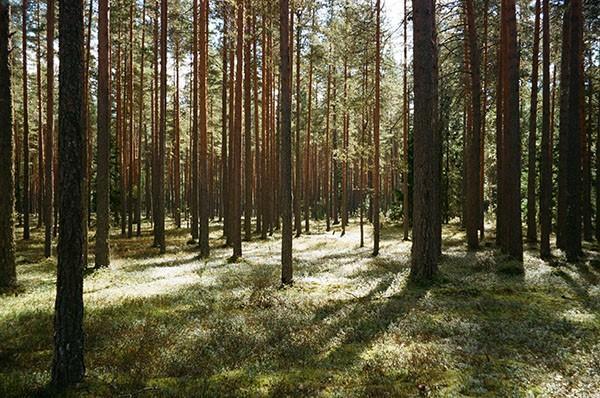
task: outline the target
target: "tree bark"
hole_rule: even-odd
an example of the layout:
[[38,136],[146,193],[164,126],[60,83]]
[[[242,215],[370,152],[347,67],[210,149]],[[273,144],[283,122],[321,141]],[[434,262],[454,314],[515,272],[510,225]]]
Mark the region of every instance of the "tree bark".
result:
[[30,240],[30,177],[29,130],[28,103],[28,83],[27,60],[27,16],[28,0],[22,0],[22,77],[23,109],[23,198],[22,202],[23,208],[23,240]]
[[291,77],[289,29],[289,0],[280,0],[280,71],[282,92],[281,103],[281,194],[282,218],[282,285],[291,285],[293,280],[292,267],[292,204],[291,187],[292,175],[291,152]]
[[110,123],[110,113],[109,66],[109,29],[108,0],[99,0],[98,34],[98,95],[97,138],[97,211],[97,228],[95,246],[95,267],[107,267],[110,263],[109,233],[110,225],[110,140],[111,136]]
[[243,67],[244,61],[243,57],[244,39],[244,0],[236,0],[237,24],[236,57],[235,92],[235,104],[234,111],[235,113],[232,146],[232,165],[231,218],[231,241],[233,248],[232,260],[236,260],[242,256],[241,229],[241,166],[241,138],[242,134],[243,74]]
[[435,15],[435,0],[413,1],[414,79],[414,177],[413,206],[413,241],[411,257],[411,277],[417,280],[429,280],[436,274],[439,255],[438,240],[442,238],[434,236],[438,233],[440,220],[432,210],[439,200],[439,191],[435,189],[437,169],[439,164],[439,154],[432,144],[436,141],[435,132],[437,124],[436,106],[438,93],[434,72],[437,68],[437,49]]
[[526,234],[528,242],[537,242],[536,208],[536,178],[537,174],[536,167],[536,162],[537,158],[536,153],[537,112],[538,100],[538,72],[540,20],[540,0],[536,0],[535,9],[535,22],[533,44],[533,55],[532,66],[531,89],[530,114],[529,123],[528,156],[527,208],[527,230]]
[[14,190],[15,186],[14,163],[14,147],[13,138],[11,76],[9,53],[9,33],[10,13],[8,0],[0,0],[0,186],[4,187],[0,191],[0,288],[13,287],[16,283],[16,251],[14,227],[14,209],[15,201]]
[[504,36],[503,40],[505,48],[503,62],[505,73],[503,102],[504,118],[502,158],[503,156],[503,172],[501,177],[503,180],[501,193],[503,197],[504,206],[503,211],[503,251],[510,256],[519,261],[523,260],[523,246],[522,242],[520,178],[521,164],[519,113],[519,56],[518,51],[515,4],[515,0],[502,0],[502,16]]
[[584,108],[583,93],[583,13],[581,0],[571,0],[570,27],[570,50],[567,55],[569,64],[568,119],[568,129],[565,137],[567,141],[565,146],[566,154],[566,223],[564,239],[566,256],[569,262],[575,262],[582,257],[581,226],[582,219],[581,208],[581,157],[582,153],[581,140],[583,127],[582,114]]
[[60,199],[57,280],[57,292],[55,306],[54,329],[54,355],[52,367],[52,384],[62,387],[74,384],[82,380],[85,372],[84,360],[83,305],[84,230],[83,225],[85,215],[83,207],[85,170],[82,159],[86,150],[85,141],[84,96],[83,11],[83,0],[59,0],[59,59],[60,63],[59,76],[59,183],[61,189]]
[[543,78],[542,97],[542,127],[541,150],[541,169],[540,192],[540,257],[547,258],[551,256],[550,242],[550,238],[552,223],[552,210],[551,206],[552,198],[552,132],[550,129],[550,66],[550,25],[549,0],[543,0],[542,47],[543,54],[542,67]]
[[380,98],[381,40],[381,19],[380,15],[381,11],[381,0],[376,0],[376,44],[375,67],[375,103],[373,119],[374,121],[374,128],[373,132],[374,144],[373,184],[374,185],[373,206],[373,242],[374,246],[373,251],[373,256],[379,255],[380,231]]
[[208,21],[208,0],[200,0],[199,42],[198,49],[201,53],[198,77],[198,81],[200,122],[199,131],[200,135],[199,145],[199,175],[200,179],[199,190],[199,244],[202,257],[209,257],[209,203],[208,180],[207,133],[208,116],[207,109],[207,60],[208,56],[207,45],[207,32],[206,25]]
[[471,128],[468,132],[467,147],[468,156],[466,165],[467,169],[466,177],[466,222],[467,242],[469,249],[474,250],[479,248],[479,241],[478,232],[481,222],[480,183],[479,185],[481,163],[480,154],[481,130],[481,89],[480,66],[480,50],[477,38],[477,33],[475,13],[473,0],[465,0],[465,4],[469,47],[469,52],[471,114],[472,120]]
[[55,11],[54,0],[47,0],[46,47],[46,60],[47,64],[46,71],[46,121],[44,142],[45,168],[44,210],[45,229],[44,252],[45,257],[49,258],[52,254],[53,199],[54,201],[53,188],[53,150],[54,128],[54,37]]

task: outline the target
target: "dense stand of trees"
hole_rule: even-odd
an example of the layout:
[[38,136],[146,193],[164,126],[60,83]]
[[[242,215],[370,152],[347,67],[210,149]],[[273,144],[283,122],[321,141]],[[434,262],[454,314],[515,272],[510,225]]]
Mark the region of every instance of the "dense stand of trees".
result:
[[[232,263],[243,256],[243,242],[281,234],[281,284],[293,284],[293,238],[314,233],[324,219],[324,229],[344,236],[356,216],[360,229],[360,247],[371,237],[374,256],[381,252],[381,224],[403,223],[397,239],[412,240],[411,277],[421,281],[435,277],[442,252],[442,224],[459,219],[465,227],[468,250],[477,250],[493,222],[497,247],[523,268],[523,208],[526,212],[526,240],[536,243],[540,227],[540,257],[554,256],[551,233],[569,261],[579,261],[584,254],[582,241],[600,237],[600,99],[598,95],[598,7],[592,2],[573,0],[558,4],[543,0],[517,8],[516,0],[465,0],[456,4],[438,4],[433,0],[402,2],[401,30],[389,25],[380,0],[347,2],[231,0],[130,1],[126,0],[59,0],[56,35],[54,1],[10,3],[0,0],[0,288],[16,285],[15,225],[21,227],[24,240],[43,227],[44,255],[50,257],[58,234],[58,260],[53,381],[58,385],[72,384],[83,378],[83,272],[88,260],[88,228],[94,236],[95,267],[109,267],[111,227],[119,226],[121,235],[129,238],[151,232],[158,253],[168,252],[168,229],[186,227],[201,257],[209,257],[211,248],[224,244],[232,250]],[[58,58],[58,99],[55,103],[55,63]],[[538,77],[540,37],[542,77]],[[541,81],[541,121],[537,105]]]

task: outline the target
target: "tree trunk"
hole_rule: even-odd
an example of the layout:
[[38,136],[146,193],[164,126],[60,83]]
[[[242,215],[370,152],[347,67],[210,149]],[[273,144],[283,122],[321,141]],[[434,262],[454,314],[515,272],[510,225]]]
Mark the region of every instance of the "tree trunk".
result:
[[567,140],[569,125],[569,95],[570,65],[569,60],[571,48],[571,4],[566,4],[563,18],[562,33],[561,60],[560,83],[560,103],[559,126],[559,156],[558,179],[557,229],[557,238],[556,242],[558,249],[565,249],[565,242],[566,236],[572,232],[567,230],[566,214],[568,190],[567,181]]
[[47,0],[46,49],[46,60],[47,64],[46,73],[46,118],[44,151],[45,153],[45,165],[44,213],[45,227],[44,254],[47,259],[52,255],[53,199],[53,187],[54,183],[53,178],[53,147],[54,125],[54,37],[55,11],[54,0]]
[[281,0],[280,5],[280,70],[282,94],[281,101],[281,190],[282,222],[283,226],[282,233],[282,284],[287,285],[291,284],[293,280],[292,269],[292,204],[291,187],[292,175],[291,152],[291,77],[289,29],[289,0]]
[[157,198],[158,202],[157,207],[158,212],[155,216],[155,223],[154,228],[156,241],[162,254],[166,253],[165,230],[165,196],[164,185],[165,173],[164,169],[165,165],[166,142],[167,110],[167,33],[168,5],[167,0],[161,0],[160,47],[160,63],[161,67],[160,74],[160,121],[158,137],[158,156],[157,173],[158,177]]
[[376,256],[379,254],[380,228],[380,98],[381,40],[381,24],[380,20],[381,6],[381,0],[376,0],[376,44],[375,67],[375,90],[374,125],[374,153],[373,176],[374,193],[373,198],[373,224],[374,242],[373,255]]
[[567,141],[565,146],[566,154],[566,185],[567,189],[566,198],[566,223],[564,239],[566,256],[569,262],[575,262],[582,256],[581,227],[582,216],[581,211],[581,140],[583,127],[582,122],[582,113],[584,108],[583,93],[583,16],[581,0],[571,0],[570,27],[570,50],[567,55],[569,64],[568,119],[568,129],[565,137]]
[[110,263],[109,233],[110,225],[110,141],[111,137],[110,124],[110,113],[109,64],[109,31],[108,0],[99,0],[98,32],[98,86],[97,149],[97,227],[95,247],[95,267],[107,267]]
[[530,113],[529,124],[528,155],[527,209],[527,232],[526,234],[528,242],[537,242],[536,215],[536,159],[537,161],[536,151],[537,112],[538,100],[538,73],[540,18],[540,0],[536,0],[535,9],[535,22],[533,44],[533,56],[532,65]]
[[246,33],[244,49],[244,187],[244,239],[249,242],[252,238],[252,228],[251,224],[252,210],[252,189],[254,178],[253,172],[252,151],[252,113],[251,108],[252,92],[251,77],[252,65],[251,61],[252,51],[252,24],[253,20],[250,10],[251,0],[246,0],[246,23],[245,27]]
[[200,122],[199,131],[200,135],[199,150],[199,175],[200,179],[199,190],[199,244],[202,257],[209,257],[209,207],[208,182],[207,131],[208,118],[207,107],[207,60],[208,56],[207,45],[207,33],[206,24],[208,20],[208,0],[200,0],[199,42],[198,49],[201,55],[199,68],[198,81]]
[[[296,21],[296,43],[295,47],[296,55],[295,59],[296,65],[295,83],[296,109],[295,144],[295,179],[293,201],[294,221],[294,225],[296,232],[296,237],[301,236],[302,231],[301,218],[302,186],[302,171],[301,148],[300,134],[301,106],[301,88],[300,84],[301,80],[301,36],[300,13],[298,11]],[[292,15],[292,26],[294,21]]]
[[82,381],[85,371],[84,361],[83,304],[84,231],[83,224],[85,216],[83,206],[85,171],[82,159],[86,150],[85,141],[84,97],[83,12],[83,0],[59,0],[59,34],[60,42],[59,59],[60,63],[59,76],[59,181],[62,194],[60,196],[57,284],[54,324],[54,355],[52,367],[52,384],[61,387],[71,385]]
[[515,0],[502,0],[502,16],[504,36],[503,40],[505,48],[503,62],[505,72],[503,104],[504,116],[503,141],[502,155],[503,159],[503,172],[501,177],[503,180],[501,193],[503,197],[504,206],[503,211],[503,251],[510,256],[519,261],[523,260],[523,247],[522,243],[520,178],[521,164],[519,113],[519,56],[517,48],[517,35],[515,5]]
[[550,237],[552,224],[552,210],[551,206],[552,198],[552,132],[550,128],[550,65],[550,25],[549,0],[543,0],[543,37],[542,42],[543,52],[542,71],[543,75],[542,121],[541,156],[540,204],[540,254],[542,258],[547,258],[551,256],[550,241]]
[[432,145],[435,141],[437,122],[436,108],[437,88],[434,72],[437,68],[437,49],[435,15],[435,4],[433,0],[413,1],[414,77],[414,177],[413,206],[413,241],[411,257],[411,277],[418,280],[430,279],[436,274],[439,255],[437,232],[440,220],[436,217],[436,213],[432,211],[439,199],[439,191],[435,189],[437,169],[439,164],[438,152]]
[[28,83],[27,60],[27,16],[28,0],[22,0],[22,69],[23,115],[23,192],[23,197],[22,201],[23,209],[23,240],[30,240],[30,180],[29,137],[28,99]]
[[16,252],[14,228],[14,209],[15,201],[14,190],[15,186],[13,140],[11,77],[9,51],[9,30],[10,14],[8,1],[0,0],[0,7],[0,186],[4,187],[0,191],[0,288],[13,287],[16,283]]
[[407,0],[404,0],[404,12],[403,35],[403,119],[403,201],[403,205],[402,209],[403,213],[403,240],[406,241],[409,239],[409,191],[408,187],[409,169],[408,135],[409,131],[409,103],[407,77],[408,76],[407,33],[408,18],[407,9]]
[[233,248],[232,260],[236,260],[242,256],[241,231],[241,222],[240,218],[241,214],[241,153],[242,119],[242,113],[243,95],[242,91],[243,85],[243,67],[244,61],[243,57],[244,39],[244,0],[237,0],[236,4],[237,10],[236,70],[235,81],[235,111],[232,152],[232,176],[231,207],[232,211],[231,218],[231,241]]
[[477,33],[475,13],[473,0],[465,0],[465,4],[468,34],[469,54],[471,114],[472,120],[471,128],[468,132],[468,138],[466,143],[468,155],[466,165],[467,169],[466,178],[466,218],[465,222],[467,235],[467,242],[469,249],[477,249],[479,245],[478,231],[480,226],[481,209],[480,196],[480,165],[481,119],[481,90],[480,67],[480,50],[477,38]]

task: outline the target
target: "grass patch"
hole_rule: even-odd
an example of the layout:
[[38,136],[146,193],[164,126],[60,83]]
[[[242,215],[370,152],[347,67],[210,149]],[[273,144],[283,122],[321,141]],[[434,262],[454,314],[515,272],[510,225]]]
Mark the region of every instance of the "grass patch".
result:
[[[428,285],[415,285],[408,280],[410,242],[402,242],[400,228],[387,226],[382,232],[381,256],[373,259],[368,248],[358,248],[359,228],[352,223],[344,237],[324,230],[324,225],[314,224],[313,233],[294,240],[295,286],[279,290],[279,237],[244,243],[244,258],[236,263],[228,263],[230,250],[221,247],[221,234],[215,224],[211,237],[213,249],[210,259],[199,259],[197,247],[188,244],[188,230],[169,230],[167,254],[161,255],[152,246],[148,225],[140,238],[113,237],[111,268],[86,273],[84,285],[87,376],[84,383],[63,394],[67,396],[241,396],[254,397],[311,396],[334,397],[363,396],[591,396],[600,390],[600,268],[600,258],[590,245],[585,262],[571,266],[557,259],[551,264],[539,260],[532,248],[525,254],[524,273],[505,272],[515,264],[495,253],[492,245],[472,254],[465,249],[463,232],[454,225],[444,228],[444,251],[438,279]],[[19,242],[18,288],[0,295],[0,397],[54,396],[47,386],[52,355],[52,329],[56,262],[42,258],[42,232],[34,230],[32,242]]]

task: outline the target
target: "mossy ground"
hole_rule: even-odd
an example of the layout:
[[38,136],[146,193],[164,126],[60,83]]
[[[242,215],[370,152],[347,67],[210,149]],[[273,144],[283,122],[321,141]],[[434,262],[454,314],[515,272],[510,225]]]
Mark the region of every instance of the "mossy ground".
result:
[[[438,279],[426,287],[408,283],[410,243],[401,241],[401,229],[389,226],[383,229],[381,255],[373,259],[370,248],[359,248],[358,228],[354,223],[343,238],[313,223],[313,232],[294,241],[295,286],[279,290],[279,238],[244,243],[244,258],[236,264],[229,263],[230,249],[223,248],[217,225],[211,235],[213,250],[209,260],[199,259],[196,247],[187,245],[188,231],[169,231],[167,254],[161,256],[152,248],[150,230],[146,227],[142,238],[123,239],[114,231],[111,268],[86,272],[85,283],[86,380],[64,396],[273,396],[375,397],[398,396],[583,396],[600,396],[600,259],[594,246],[586,247],[587,261],[570,265],[558,257],[549,263],[539,260],[535,247],[527,248],[524,275],[505,272],[507,261],[495,253],[491,244],[476,253],[466,252],[463,233],[455,226],[444,228],[444,252]],[[54,394],[47,386],[52,355],[53,312],[56,260],[43,260],[41,234],[36,231],[31,242],[19,242],[18,270],[19,288],[0,294],[0,397]]]

